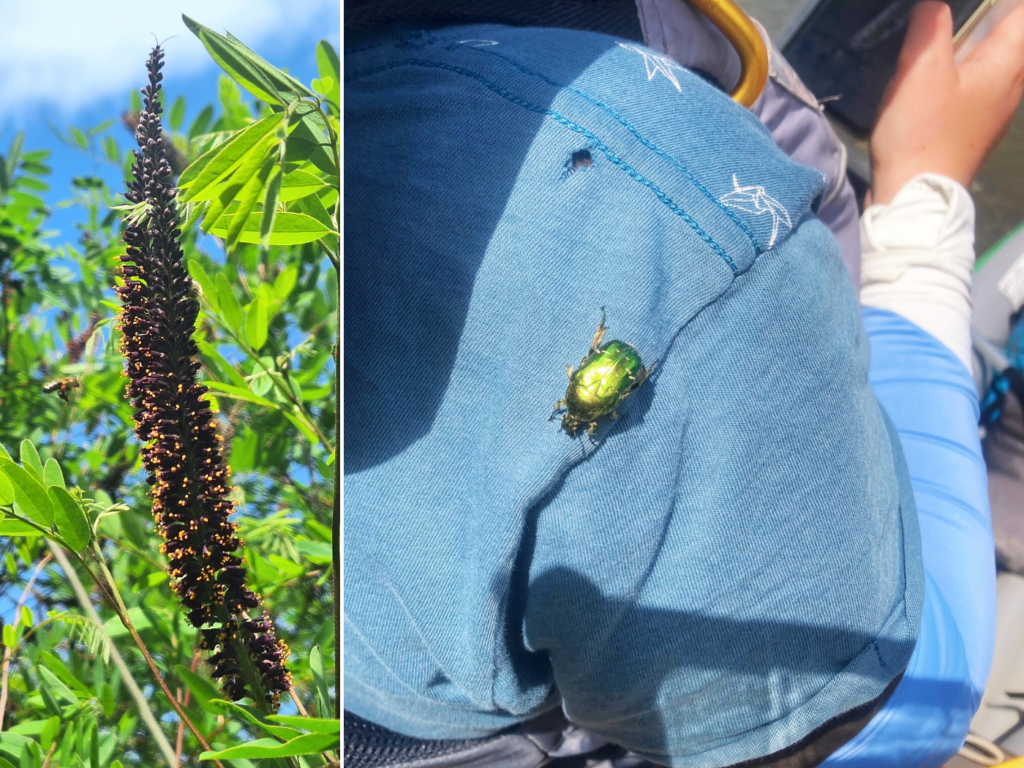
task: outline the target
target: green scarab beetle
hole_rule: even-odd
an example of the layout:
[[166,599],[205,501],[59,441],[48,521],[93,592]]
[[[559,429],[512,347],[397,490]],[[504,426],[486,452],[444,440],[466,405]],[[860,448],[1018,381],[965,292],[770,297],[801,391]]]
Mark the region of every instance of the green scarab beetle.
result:
[[640,355],[632,345],[616,340],[602,343],[606,332],[604,307],[602,307],[602,318],[593,338],[588,353],[575,370],[571,365],[565,366],[570,382],[564,399],[558,400],[549,421],[564,410],[561,422],[562,429],[574,438],[584,426],[593,445],[597,445],[594,436],[600,417],[619,418],[617,410],[631,393],[640,387],[655,367],[657,360],[647,368],[643,367]]

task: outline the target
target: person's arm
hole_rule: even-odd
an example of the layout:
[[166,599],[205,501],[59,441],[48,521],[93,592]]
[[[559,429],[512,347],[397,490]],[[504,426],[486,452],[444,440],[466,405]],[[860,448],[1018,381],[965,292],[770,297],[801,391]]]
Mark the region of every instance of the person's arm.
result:
[[959,65],[953,61],[952,18],[948,5],[940,2],[923,2],[914,7],[896,73],[886,95],[871,142],[873,179],[862,221],[862,304],[897,313],[942,341],[970,369],[971,277],[975,255],[973,248],[974,208],[966,188],[1005,134],[1024,90],[1024,5],[1019,7],[994,29],[990,37]]
[[1019,103],[1024,75],[1024,5],[1004,21],[990,38],[959,66],[953,63],[951,12],[943,3],[926,2],[914,8],[897,72],[872,138],[873,188],[861,222],[863,323],[871,345],[870,379],[873,391],[895,426],[906,458],[920,529],[922,558],[927,578],[921,628],[913,656],[898,687],[873,723],[822,765],[842,765],[852,756],[874,766],[930,768],[943,764],[962,744],[987,681],[993,646],[995,601],[994,554],[988,511],[985,468],[978,437],[978,398],[969,370],[974,209],[966,188],[999,141]]

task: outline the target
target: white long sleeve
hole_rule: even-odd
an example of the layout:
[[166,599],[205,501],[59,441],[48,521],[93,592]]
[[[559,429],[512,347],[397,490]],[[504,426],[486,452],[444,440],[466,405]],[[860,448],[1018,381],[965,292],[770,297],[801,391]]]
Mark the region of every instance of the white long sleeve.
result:
[[861,301],[863,305],[888,310],[900,315],[937,338],[971,369],[971,284],[974,262],[974,206],[968,191],[954,180],[935,174],[922,174],[909,181],[887,205],[874,205],[865,210],[861,218]]

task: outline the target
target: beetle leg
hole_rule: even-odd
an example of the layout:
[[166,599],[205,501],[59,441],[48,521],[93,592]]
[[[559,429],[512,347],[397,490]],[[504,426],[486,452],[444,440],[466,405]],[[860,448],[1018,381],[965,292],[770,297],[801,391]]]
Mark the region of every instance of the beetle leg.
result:
[[573,367],[571,364],[567,364],[566,369],[567,375],[571,382],[573,375]]
[[598,423],[595,421],[590,423],[589,428],[587,431],[588,436],[593,446],[596,446],[600,443],[594,439],[594,435],[598,427]]
[[591,343],[590,352],[593,353],[603,340],[607,328],[605,325],[605,308],[602,306],[602,317],[597,330],[594,335]]
[[559,412],[565,405],[565,401],[561,399],[555,402],[554,410],[548,420],[552,421]]

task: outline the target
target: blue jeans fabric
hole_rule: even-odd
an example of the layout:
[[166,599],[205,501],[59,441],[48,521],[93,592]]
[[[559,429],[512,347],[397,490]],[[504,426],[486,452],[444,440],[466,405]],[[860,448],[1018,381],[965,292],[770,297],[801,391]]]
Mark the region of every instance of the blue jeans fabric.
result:
[[[460,738],[487,735],[561,705],[571,720],[656,762],[677,766],[722,766],[779,751],[833,717],[874,698],[906,667],[918,635],[924,586],[917,520],[901,450],[868,384],[868,350],[856,299],[834,238],[814,215],[824,184],[821,174],[782,155],[763,126],[709,82],[638,45],[584,32],[474,25],[375,42],[346,55],[345,219],[345,706],[366,719],[415,737]],[[608,310],[608,336],[633,344],[656,372],[598,432],[599,446],[569,438],[548,416],[567,386],[565,366],[584,357],[603,306]]]

